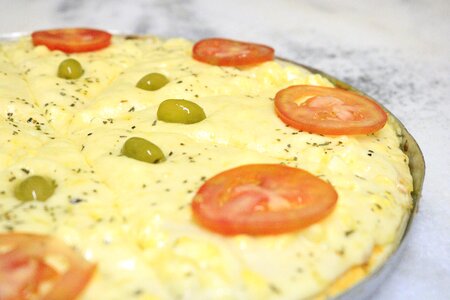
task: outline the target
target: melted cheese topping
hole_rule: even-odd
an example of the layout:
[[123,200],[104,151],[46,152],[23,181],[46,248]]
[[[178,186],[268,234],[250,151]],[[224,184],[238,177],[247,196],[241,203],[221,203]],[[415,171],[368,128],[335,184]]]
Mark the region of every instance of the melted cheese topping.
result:
[[[35,232],[56,236],[77,249],[89,260],[98,263],[98,270],[82,299],[301,299],[320,294],[331,285],[341,291],[349,285],[337,280],[346,273],[352,283],[363,276],[353,276],[354,270],[368,262],[375,248],[383,250],[373,267],[380,265],[394,247],[408,217],[411,206],[412,179],[408,167],[408,158],[399,148],[399,129],[390,121],[383,129],[371,135],[330,137],[300,132],[284,125],[274,114],[273,97],[280,89],[296,84],[332,86],[326,79],[295,66],[272,62],[245,69],[211,66],[191,59],[191,43],[181,39],[162,41],[153,38],[134,40],[115,37],[110,47],[96,52],[70,55],[81,63],[86,73],[78,80],[64,80],[56,76],[58,65],[68,55],[41,46],[33,47],[29,39],[1,44],[0,56],[0,232]],[[330,182],[340,195],[333,213],[325,219],[301,231],[273,236],[257,237],[242,235],[226,237],[208,231],[193,223],[190,208],[192,197],[204,180],[226,169],[249,163],[280,163],[304,169]],[[156,111],[160,101],[176,98],[194,101],[204,109],[207,117],[204,121],[190,125],[156,122]],[[55,194],[45,202],[19,202],[12,193],[18,182],[32,174],[48,176],[57,182]],[[160,147],[168,158],[163,164],[148,164],[119,155],[125,139],[134,136],[146,138]],[[152,92],[135,88],[137,81],[150,71],[165,74],[171,82],[163,88]]]

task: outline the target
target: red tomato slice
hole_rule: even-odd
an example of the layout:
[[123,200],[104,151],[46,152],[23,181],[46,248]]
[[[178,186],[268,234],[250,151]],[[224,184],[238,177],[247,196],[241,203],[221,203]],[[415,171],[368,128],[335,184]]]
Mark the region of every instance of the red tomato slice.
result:
[[[10,233],[8,234],[0,234],[0,255],[0,299],[5,300],[11,300],[40,299],[45,300],[62,299],[69,300],[76,299],[77,297],[87,285],[96,269],[95,265],[88,262],[71,248],[59,241],[51,237],[43,235],[16,233]],[[49,257],[61,258],[66,266],[63,272],[59,272],[49,264],[48,259]],[[50,285],[50,289],[43,294],[41,288],[46,285]]]
[[268,164],[243,165],[242,166],[225,171],[207,180],[198,191],[192,202],[193,215],[197,222],[210,230],[226,235],[242,234],[261,235],[283,233],[303,228],[322,219],[332,211],[337,201],[338,196],[335,190],[330,184],[303,170],[282,165]]
[[282,121],[288,125],[300,130],[318,134],[333,135],[342,135],[365,134],[376,132],[384,126],[387,120],[387,115],[380,105],[367,97],[343,89],[301,85],[298,85],[289,87],[278,92],[275,97],[275,109],[276,113]]
[[242,66],[256,64],[272,60],[274,59],[274,49],[265,45],[242,42],[228,39],[218,38],[211,38],[198,41],[193,48],[193,58],[199,61],[213,65],[222,66]]
[[65,29],[57,29],[32,32],[32,38],[34,46],[40,45],[44,45],[51,50],[60,50],[66,53],[70,53],[87,52],[99,50],[109,46],[111,39],[111,35],[107,32],[100,30],[85,28],[69,28]]

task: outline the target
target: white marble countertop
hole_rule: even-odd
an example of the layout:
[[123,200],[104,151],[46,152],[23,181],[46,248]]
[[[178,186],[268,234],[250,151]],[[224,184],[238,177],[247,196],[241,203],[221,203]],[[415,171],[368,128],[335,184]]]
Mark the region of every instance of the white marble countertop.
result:
[[339,1],[327,0],[305,1],[285,0],[279,1],[245,0],[216,1],[200,0],[170,1],[159,0],[149,1],[137,1],[111,0],[107,1],[67,0],[34,1],[20,0],[1,0],[0,34],[56,27],[85,26],[112,29],[132,33],[145,33],[164,36],[182,36],[196,40],[203,37],[220,36],[269,44],[275,48],[279,56],[291,59],[320,69],[354,85],[380,101],[402,121],[416,139],[423,150],[427,166],[427,170],[420,210],[412,229],[410,238],[399,265],[373,299],[450,299],[450,125],[450,0],[419,0]]

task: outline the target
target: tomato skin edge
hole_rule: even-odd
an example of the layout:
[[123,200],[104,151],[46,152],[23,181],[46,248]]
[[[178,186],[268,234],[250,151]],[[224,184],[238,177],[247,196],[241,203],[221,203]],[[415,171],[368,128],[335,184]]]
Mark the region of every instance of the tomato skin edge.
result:
[[[11,246],[11,250],[7,254],[15,255],[23,260],[33,260],[42,265],[39,270],[55,272],[52,267],[46,263],[45,258],[52,255],[57,255],[63,257],[68,266],[66,271],[51,276],[56,277],[53,282],[51,289],[38,299],[47,300],[62,299],[73,300],[79,297],[86,287],[97,269],[97,265],[84,259],[84,257],[62,241],[51,236],[31,233],[24,233],[15,232],[11,233],[0,233],[0,245]],[[31,281],[26,284],[36,284]],[[38,276],[43,274],[37,274]],[[45,279],[45,276],[41,279]]]
[[282,113],[275,107],[274,110],[277,115],[284,123],[293,128],[306,132],[333,136],[346,135],[364,135],[373,133],[383,128],[384,127],[388,117],[387,114],[383,123],[378,126],[374,126],[369,128],[363,128],[355,129],[357,128],[348,129],[350,128],[323,129],[323,127],[310,125],[305,126],[287,117]]
[[[304,170],[276,164],[255,164],[253,165],[244,165],[227,170],[216,175],[207,180],[199,189],[191,204],[193,220],[198,224],[214,232],[228,236],[242,234],[247,234],[257,236],[287,233],[297,231],[309,226],[323,219],[333,211],[339,198],[337,192],[331,184]],[[261,182],[267,182],[267,176],[271,177],[272,185],[280,181],[283,175],[288,176],[288,190],[283,189],[279,192],[290,190],[289,186],[295,186],[293,190],[300,191],[308,189],[300,194],[304,201],[301,205],[280,211],[275,210],[261,211],[240,214],[230,213],[223,205],[229,201],[235,201],[234,198],[222,197],[224,191],[229,191],[240,185],[244,185],[255,180],[253,176],[260,178]],[[261,169],[271,168],[270,172],[260,175],[254,175],[260,173],[245,173],[246,170],[255,171],[255,166]],[[237,174],[243,170],[241,179],[234,180],[229,178],[238,178]]]
[[[46,46],[50,51],[58,50],[68,54],[73,53],[77,53],[92,52],[104,49],[110,45],[112,36],[111,34],[105,31],[97,29],[87,28],[63,28],[59,29],[54,29],[34,31],[31,35],[33,46]],[[58,34],[63,35],[65,31],[79,31],[81,36],[84,33],[89,33],[96,36],[98,40],[94,40],[90,43],[78,43],[75,41],[66,41],[62,38],[57,37]]]
[[[268,61],[272,61],[275,56],[275,50],[271,47],[266,45],[235,40],[223,38],[219,38],[208,38],[197,41],[194,45],[192,51],[192,57],[196,60],[200,62],[208,64],[217,66],[230,67],[248,67],[260,64]],[[254,50],[264,50],[265,54],[264,55],[247,57],[246,59],[242,58],[218,58],[211,55],[205,55],[199,50],[206,46],[204,45],[211,42],[234,44],[240,45],[242,47],[248,47]]]
[[[367,96],[339,88],[324,87],[301,85],[294,85],[278,91],[275,97],[274,110],[276,114],[283,122],[289,126],[299,130],[311,133],[329,135],[361,135],[374,133],[384,127],[388,119],[388,113],[375,101]],[[334,127],[321,126],[321,124],[304,123],[294,120],[280,110],[279,105],[280,99],[282,98],[284,93],[288,93],[292,90],[299,88],[319,88],[325,90],[329,90],[332,96],[333,93],[342,94],[347,94],[353,97],[364,99],[379,118],[375,124],[368,126],[360,126],[348,127],[344,126],[340,127]]]
[[[319,221],[324,219],[330,215],[334,210],[337,199],[336,196],[336,201],[329,205],[326,213],[318,217],[310,219],[311,224],[304,226],[300,227],[294,224],[289,225],[291,226],[273,224],[270,228],[263,225],[258,228],[253,228],[253,230],[247,230],[244,232],[237,226],[233,224],[233,220],[224,218],[219,221],[212,221],[205,219],[199,218],[195,213],[193,216],[194,221],[201,226],[220,234],[226,236],[232,236],[244,234],[246,235],[259,236],[276,235],[295,232],[303,229]],[[192,210],[199,210],[199,203],[192,202]]]
[[[80,270],[77,270],[63,274],[63,276],[55,285],[54,289],[44,296],[43,300],[62,299],[75,299],[79,297],[87,287],[89,283],[94,275],[97,269],[97,264],[89,264],[85,266]],[[73,298],[67,298],[68,295]],[[72,279],[76,278],[77,280]]]

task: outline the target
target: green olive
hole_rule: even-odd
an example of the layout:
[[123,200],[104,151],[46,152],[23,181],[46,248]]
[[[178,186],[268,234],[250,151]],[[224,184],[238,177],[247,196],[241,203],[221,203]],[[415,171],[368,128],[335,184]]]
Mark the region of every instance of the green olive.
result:
[[122,155],[141,161],[151,163],[157,163],[165,161],[165,157],[162,151],[159,147],[147,140],[139,137],[132,137],[127,140],[124,144],[121,151]]
[[61,62],[58,68],[58,77],[65,79],[77,79],[79,78],[83,75],[84,71],[81,65],[77,60],[71,58],[65,60]]
[[169,99],[160,103],[157,113],[157,118],[159,120],[171,123],[176,123],[191,124],[199,122],[205,119],[206,117],[204,110],[197,104],[193,102],[187,100],[177,99]]
[[53,195],[56,187],[54,183],[50,180],[41,176],[34,175],[29,177],[25,179],[17,185],[14,191],[14,194],[16,198],[22,201],[28,201],[35,200],[44,201]]
[[136,85],[136,87],[149,91],[154,91],[159,89],[165,86],[169,81],[163,74],[157,73],[150,73],[141,78]]

